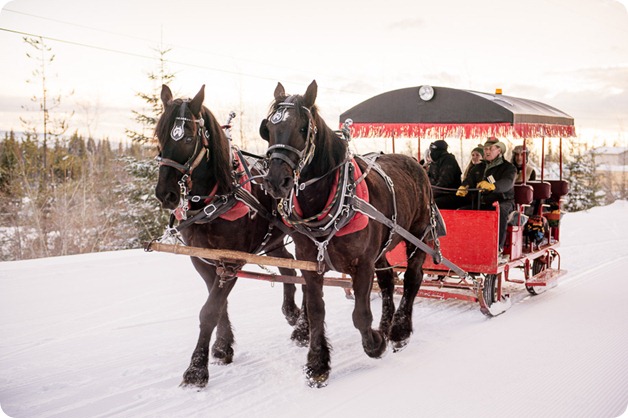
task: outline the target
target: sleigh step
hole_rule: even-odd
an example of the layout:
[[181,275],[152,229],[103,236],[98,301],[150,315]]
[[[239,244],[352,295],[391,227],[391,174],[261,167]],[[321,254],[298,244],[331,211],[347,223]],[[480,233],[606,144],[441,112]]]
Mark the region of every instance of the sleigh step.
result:
[[541,272],[531,278],[531,280],[526,281],[525,285],[529,287],[544,286],[548,287],[552,287],[556,285],[556,281],[562,276],[568,272],[562,269],[560,270],[552,268],[547,268]]

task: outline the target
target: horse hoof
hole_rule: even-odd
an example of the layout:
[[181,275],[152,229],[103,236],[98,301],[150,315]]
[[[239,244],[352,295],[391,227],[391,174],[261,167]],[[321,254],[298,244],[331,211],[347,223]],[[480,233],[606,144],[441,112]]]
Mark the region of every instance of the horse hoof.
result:
[[303,330],[297,329],[296,329],[292,332],[291,339],[295,344],[296,346],[301,347],[307,347],[309,344],[309,331],[303,332]]
[[283,314],[285,318],[290,326],[294,326],[297,324],[300,314],[300,309],[296,308],[297,307],[289,308],[285,307],[281,309]]
[[208,370],[193,367],[189,367],[185,372],[183,376],[183,380],[179,386],[185,388],[191,387],[198,388],[203,388],[207,385],[208,379]]
[[233,357],[234,353],[233,349],[229,348],[228,350],[222,350],[214,349],[212,352],[212,356],[215,360],[211,364],[222,365],[227,365],[233,363]]
[[211,364],[219,366],[225,366],[231,364],[233,361],[233,357],[225,357],[223,358],[219,357],[215,357]]
[[405,349],[407,346],[409,342],[409,339],[404,339],[406,340],[391,342],[393,354],[401,351]]
[[328,382],[329,375],[329,371],[324,372],[319,374],[315,374],[313,370],[309,367],[305,367],[304,369],[308,386],[312,388],[322,388],[327,386]]
[[374,332],[375,346],[374,348],[370,348],[363,345],[364,350],[367,355],[372,358],[378,359],[382,358],[386,352],[387,346],[387,342],[385,337],[384,339],[384,334],[380,332]]

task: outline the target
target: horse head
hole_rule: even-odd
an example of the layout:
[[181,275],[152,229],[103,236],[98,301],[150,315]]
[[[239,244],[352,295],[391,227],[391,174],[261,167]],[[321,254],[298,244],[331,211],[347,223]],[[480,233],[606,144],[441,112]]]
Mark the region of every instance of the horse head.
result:
[[267,156],[269,160],[268,167],[268,172],[264,179],[264,188],[276,199],[287,197],[291,190],[295,185],[304,169],[312,160],[316,147],[317,123],[316,125],[317,111],[314,105],[317,94],[317,85],[314,80],[309,86],[304,95],[286,95],[283,85],[279,82],[274,93],[274,99],[269,116],[263,120],[260,126],[260,134],[263,139],[269,142]]
[[193,99],[174,99],[169,87],[163,84],[161,94],[164,110],[157,123],[155,133],[159,142],[159,155],[157,159],[160,165],[158,182],[154,193],[165,209],[175,209],[188,193],[200,195],[208,194],[215,185],[229,185],[229,161],[228,157],[229,147],[228,141],[216,119],[207,108],[203,106],[204,96],[204,84]]

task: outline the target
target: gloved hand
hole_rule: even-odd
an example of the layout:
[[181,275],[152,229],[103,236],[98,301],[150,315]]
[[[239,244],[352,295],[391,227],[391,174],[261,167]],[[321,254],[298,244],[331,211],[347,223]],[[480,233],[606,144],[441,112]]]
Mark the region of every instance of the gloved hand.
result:
[[465,196],[468,194],[468,187],[466,186],[460,186],[457,191],[456,194],[456,196],[464,197]]
[[484,192],[489,192],[495,190],[495,185],[489,182],[484,180],[485,181],[482,181],[477,184],[477,188],[482,189],[479,191]]

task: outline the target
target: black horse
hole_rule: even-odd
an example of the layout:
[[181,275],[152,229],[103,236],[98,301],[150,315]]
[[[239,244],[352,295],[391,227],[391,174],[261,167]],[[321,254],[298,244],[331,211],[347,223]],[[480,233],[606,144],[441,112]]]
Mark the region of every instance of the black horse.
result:
[[[181,219],[178,227],[185,244],[196,247],[242,251],[250,253],[264,252],[273,256],[293,258],[283,245],[286,228],[276,219],[272,218],[274,203],[249,177],[262,174],[254,167],[249,167],[240,152],[230,145],[228,138],[212,113],[204,105],[204,85],[192,100],[173,99],[172,91],[164,84],[161,94],[164,110],[157,124],[155,133],[159,140],[159,178],[155,193],[164,208],[172,210]],[[208,380],[208,368],[209,346],[213,331],[217,329],[212,355],[220,363],[227,364],[232,362],[234,337],[227,310],[227,298],[236,281],[236,273],[242,266],[238,264],[212,262],[192,256],[192,263],[205,282],[209,293],[207,300],[200,312],[200,335],[189,366],[184,374],[182,386],[204,387]],[[285,284],[282,311],[291,325],[297,324],[292,339],[307,339],[307,324],[304,309],[299,310],[294,301],[296,287],[291,284]],[[295,275],[294,270],[280,269],[282,274]]]
[[[346,140],[328,126],[320,116],[316,107],[317,85],[313,81],[304,95],[287,95],[280,82],[274,93],[275,98],[268,117],[261,122],[260,135],[269,142],[268,157],[268,172],[263,183],[265,189],[279,201],[279,209],[285,221],[301,233],[293,235],[298,260],[319,261],[319,273],[302,271],[306,282],[306,301],[310,332],[310,342],[305,371],[309,385],[313,387],[326,386],[330,371],[330,347],[325,335],[325,309],[322,286],[323,271],[331,269],[351,275],[355,301],[353,324],[361,332],[363,349],[369,357],[378,358],[384,354],[389,340],[395,352],[405,347],[411,335],[413,302],[423,279],[422,267],[426,254],[407,241],[408,263],[404,278],[403,295],[396,312],[393,300],[394,276],[384,254],[395,247],[403,238],[395,232],[396,224],[419,238],[431,230],[430,214],[431,190],[426,173],[413,158],[397,154],[370,156],[352,159]],[[370,306],[370,294],[375,273],[382,293],[383,311],[378,331],[372,328],[373,317]],[[364,198],[356,199],[356,189],[368,185],[369,205]],[[353,232],[342,234],[343,226]],[[358,227],[351,227],[351,222],[358,222]],[[375,214],[381,218],[374,221]]]

